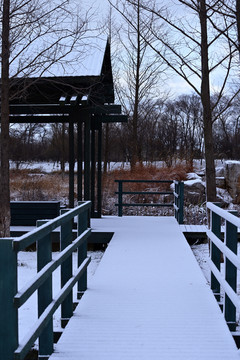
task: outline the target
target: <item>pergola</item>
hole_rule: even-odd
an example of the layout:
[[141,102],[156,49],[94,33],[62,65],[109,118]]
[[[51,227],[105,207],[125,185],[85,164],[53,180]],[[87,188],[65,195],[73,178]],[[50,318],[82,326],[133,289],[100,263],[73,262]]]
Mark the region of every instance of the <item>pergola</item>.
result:
[[[18,94],[10,104],[10,123],[69,123],[69,206],[74,207],[74,170],[75,158],[77,158],[77,201],[92,200],[91,217],[101,217],[101,208],[102,186],[101,178],[102,174],[102,123],[123,122],[127,121],[127,117],[121,114],[121,106],[114,104],[114,93],[109,41],[105,40],[98,43],[97,47],[90,48],[81,64],[77,76],[71,76],[31,78],[20,78],[12,80],[11,89],[11,94]],[[74,140],[74,124],[77,124],[77,150],[75,157]]]

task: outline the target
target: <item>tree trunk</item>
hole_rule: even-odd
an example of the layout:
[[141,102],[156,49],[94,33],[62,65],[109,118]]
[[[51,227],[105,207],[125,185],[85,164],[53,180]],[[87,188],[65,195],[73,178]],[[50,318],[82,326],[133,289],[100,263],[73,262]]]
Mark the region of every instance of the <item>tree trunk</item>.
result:
[[200,0],[200,12],[201,38],[201,54],[202,74],[201,93],[201,97],[203,108],[203,118],[204,134],[205,150],[206,172],[206,189],[207,201],[216,201],[216,183],[215,176],[214,153],[213,147],[212,124],[212,117],[210,95],[209,65],[208,64],[208,50],[207,27],[207,15],[206,4],[205,0]]
[[137,54],[136,71],[135,86],[134,105],[134,109],[132,123],[133,121],[133,127],[131,145],[131,170],[135,170],[134,169],[138,160],[139,151],[138,140],[138,118],[139,96],[139,90],[140,84],[139,86],[140,70],[140,58],[141,46],[140,41],[141,43],[140,30],[140,7],[139,0],[138,0],[137,7]]
[[0,181],[1,206],[0,221],[0,237],[6,237],[10,236],[10,198],[9,175],[9,52],[10,48],[9,39],[9,14],[10,0],[4,0],[3,5],[2,35],[2,71],[1,75],[2,79],[1,94],[1,158]]
[[239,54],[240,54],[240,0],[236,0],[236,16],[237,26],[238,40],[238,44],[237,42]]

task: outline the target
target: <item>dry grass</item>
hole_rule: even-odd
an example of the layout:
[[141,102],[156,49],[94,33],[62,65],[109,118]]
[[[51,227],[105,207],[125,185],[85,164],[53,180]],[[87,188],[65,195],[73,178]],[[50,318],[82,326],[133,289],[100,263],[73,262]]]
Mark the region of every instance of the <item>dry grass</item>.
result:
[[[134,169],[134,171],[120,169],[109,172],[103,176],[103,214],[108,215],[117,215],[117,208],[115,204],[117,201],[117,195],[114,193],[118,190],[115,181],[116,180],[186,180],[186,174],[192,170],[187,165],[178,165],[172,168],[166,167],[158,168],[154,166],[139,166]],[[144,207],[126,207],[123,214],[130,215],[172,215],[172,209],[168,208]],[[124,191],[160,191],[169,190],[169,184],[147,183],[140,184],[138,183],[128,183],[124,185]],[[166,203],[171,202],[172,198],[166,195],[161,196],[157,195],[125,195],[124,200],[126,202],[139,202],[143,203],[158,202],[164,202]]]
[[11,170],[10,175],[10,182],[11,200],[26,201],[36,201],[57,200],[61,200],[63,205],[67,203],[68,193],[68,175],[63,176],[59,173],[49,174],[44,174],[35,170],[34,171],[22,170]]
[[[11,200],[26,201],[35,201],[60,200],[62,205],[68,205],[68,174],[55,173],[47,174],[39,170],[11,170],[10,175]],[[117,186],[116,179],[141,180],[185,180],[187,172],[192,171],[185,165],[178,165],[170,169],[166,167],[160,168],[153,166],[138,166],[134,171],[126,170],[115,170],[103,175],[103,190],[102,195],[103,215],[113,215],[117,214],[117,208],[115,204],[117,201],[117,194],[116,196]],[[143,208],[130,207],[124,209],[124,214],[135,215],[172,215],[172,209],[167,208],[145,207]],[[169,184],[146,183],[142,184],[124,184],[124,191],[160,191],[169,189]],[[159,195],[126,195],[125,201],[132,202],[169,202],[173,199],[166,195],[159,197]]]

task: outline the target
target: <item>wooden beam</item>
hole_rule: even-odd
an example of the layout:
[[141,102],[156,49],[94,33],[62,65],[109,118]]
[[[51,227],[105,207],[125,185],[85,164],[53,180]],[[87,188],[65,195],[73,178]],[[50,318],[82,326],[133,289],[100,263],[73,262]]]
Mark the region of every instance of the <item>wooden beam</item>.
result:
[[18,116],[14,115],[16,116],[10,116],[9,119],[10,123],[21,123],[19,124],[26,123],[47,123],[45,124],[52,123],[69,123],[69,115],[58,116],[54,115],[48,116],[44,115],[36,116]]
[[127,115],[111,114],[107,115],[105,114],[103,115],[98,115],[96,116],[96,120],[103,123],[110,123],[121,122],[126,122],[128,121],[128,117]]

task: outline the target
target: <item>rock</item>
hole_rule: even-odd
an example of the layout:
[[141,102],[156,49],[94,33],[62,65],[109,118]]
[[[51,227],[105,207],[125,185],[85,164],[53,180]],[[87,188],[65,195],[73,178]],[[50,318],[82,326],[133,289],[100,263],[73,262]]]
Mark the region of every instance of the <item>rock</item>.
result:
[[226,183],[226,187],[233,200],[234,203],[240,203],[240,162],[238,161],[226,161],[225,164],[225,172],[224,172]]
[[205,202],[206,200],[205,190],[205,186],[201,179],[198,178],[196,179],[184,181],[184,200],[194,205]]
[[190,180],[197,179],[201,180],[201,178],[198,174],[194,173],[187,173],[187,179]]
[[217,187],[222,189],[226,189],[226,182],[225,177],[216,177],[216,185]]
[[218,201],[225,205],[225,206],[231,204],[233,200],[232,198],[226,189],[219,188],[215,189],[217,190],[217,201]]
[[220,166],[216,167],[215,171],[216,173],[216,177],[225,177],[225,167],[223,166]]

